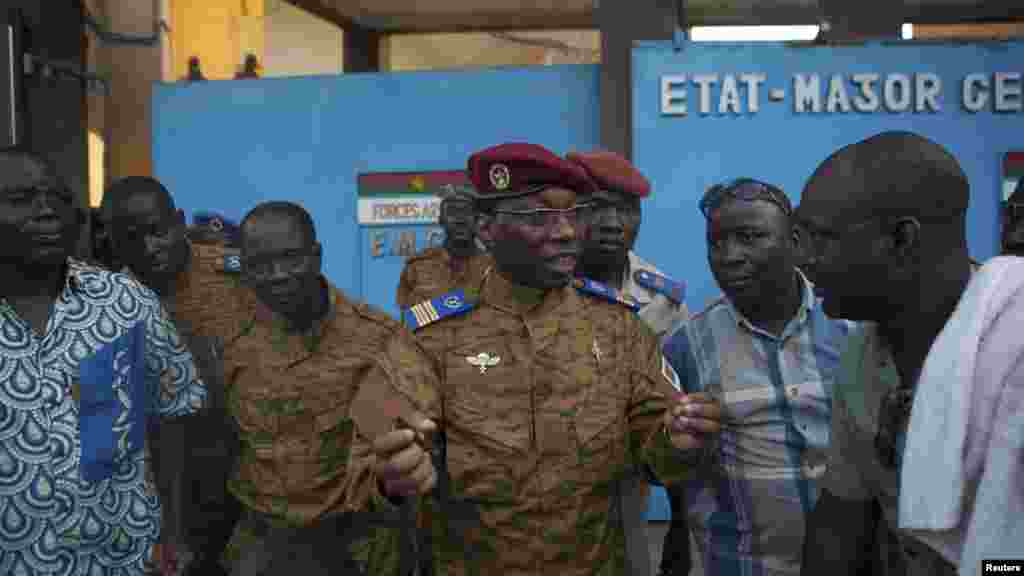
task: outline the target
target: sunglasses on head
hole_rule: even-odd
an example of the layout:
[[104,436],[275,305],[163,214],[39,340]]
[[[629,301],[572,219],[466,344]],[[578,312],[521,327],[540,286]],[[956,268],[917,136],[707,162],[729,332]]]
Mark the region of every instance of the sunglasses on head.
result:
[[712,212],[716,209],[727,199],[734,199],[744,201],[764,200],[772,203],[779,207],[787,216],[792,216],[793,212],[791,204],[782,191],[775,187],[751,179],[742,179],[723,185],[719,184],[711,187],[704,195],[699,203],[699,208],[705,218],[710,220]]

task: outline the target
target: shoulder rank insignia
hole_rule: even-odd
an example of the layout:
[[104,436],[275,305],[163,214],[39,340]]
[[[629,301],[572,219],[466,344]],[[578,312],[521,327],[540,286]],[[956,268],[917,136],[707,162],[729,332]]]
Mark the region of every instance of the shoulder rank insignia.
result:
[[229,252],[224,255],[223,271],[230,274],[236,274],[241,272],[240,254]]
[[474,308],[475,304],[466,300],[464,291],[459,289],[433,299],[424,301],[402,311],[402,322],[413,331],[442,319],[464,313]]
[[577,278],[573,280],[575,288],[581,292],[589,294],[606,300],[610,302],[624,305],[633,311],[637,311],[641,308],[632,298],[616,289],[586,278]]
[[645,270],[636,270],[633,276],[635,282],[639,285],[647,289],[663,295],[672,301],[677,304],[682,304],[685,296],[685,283],[675,281],[661,275]]

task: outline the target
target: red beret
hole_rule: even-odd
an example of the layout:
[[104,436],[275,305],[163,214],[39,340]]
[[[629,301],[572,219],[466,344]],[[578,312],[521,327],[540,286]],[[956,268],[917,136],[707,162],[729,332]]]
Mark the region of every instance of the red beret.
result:
[[467,173],[476,190],[478,199],[499,199],[523,196],[534,193],[551,186],[559,186],[574,190],[579,194],[589,194],[595,190],[594,184],[581,167],[560,157],[542,146],[524,143],[509,143],[488,148],[473,154],[467,162]]
[[641,198],[645,198],[650,194],[651,188],[649,181],[624,157],[616,153],[608,151],[596,151],[583,153],[569,152],[567,159],[583,167],[598,188]]

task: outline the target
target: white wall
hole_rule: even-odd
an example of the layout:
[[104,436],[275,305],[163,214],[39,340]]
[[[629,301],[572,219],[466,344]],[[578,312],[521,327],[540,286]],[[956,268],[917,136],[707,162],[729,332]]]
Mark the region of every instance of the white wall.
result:
[[343,31],[333,24],[321,19],[282,0],[266,0],[264,21],[265,47],[263,66],[263,77],[329,74],[340,74],[343,70]]

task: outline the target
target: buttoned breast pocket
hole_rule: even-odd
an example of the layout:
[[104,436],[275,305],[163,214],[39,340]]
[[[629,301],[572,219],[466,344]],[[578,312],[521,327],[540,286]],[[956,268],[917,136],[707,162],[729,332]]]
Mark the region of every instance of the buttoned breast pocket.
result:
[[465,486],[468,496],[486,496],[482,494],[473,494],[474,486],[484,488],[515,478],[519,470],[516,466],[523,461],[530,448],[532,366],[528,356],[511,344],[499,338],[478,340],[468,345],[455,347],[445,356],[445,425],[449,471],[455,484]]
[[230,390],[230,400],[231,410],[236,420],[244,447],[259,459],[272,459],[273,444],[278,432],[278,416],[285,399],[280,398],[275,392],[270,383],[255,370],[243,369],[237,376]]
[[[571,362],[567,362],[568,376],[566,385],[575,388],[574,393],[567,398],[575,437],[575,453],[570,455],[576,468],[584,478],[592,480],[607,477],[609,470],[617,470],[625,463],[628,437],[628,427],[627,416],[630,385],[629,374],[623,362],[615,356],[616,350],[613,342],[592,338],[588,350],[578,350]],[[588,342],[579,342],[580,347]]]
[[[720,394],[724,421],[732,425],[750,425],[766,419],[771,415],[777,414],[779,403],[784,392],[778,390],[769,383],[764,381],[758,382],[749,381],[745,387],[734,387],[723,390]],[[735,386],[741,383],[733,383],[729,386]]]
[[346,361],[333,359],[329,366],[322,363],[313,363],[294,374],[297,397],[294,410],[280,417],[280,434],[287,439],[288,450],[284,455],[288,472],[291,476],[290,485],[295,490],[311,489],[330,480],[335,480],[344,475],[349,462],[354,433],[354,425],[349,412],[356,391],[355,386],[362,374],[369,369],[369,363],[357,358]]

